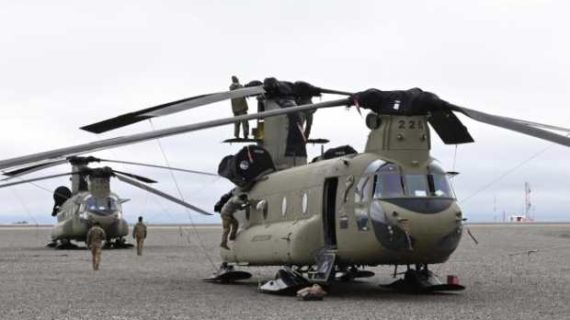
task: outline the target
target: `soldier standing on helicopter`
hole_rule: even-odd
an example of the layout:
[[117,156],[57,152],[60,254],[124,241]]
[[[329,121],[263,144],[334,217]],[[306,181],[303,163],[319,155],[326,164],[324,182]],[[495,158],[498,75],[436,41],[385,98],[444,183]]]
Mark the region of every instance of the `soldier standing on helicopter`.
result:
[[[232,109],[234,116],[245,115],[247,114],[248,108],[247,102],[245,97],[231,99]],[[235,138],[239,138],[240,123],[243,127],[243,134],[245,139],[248,139],[249,129],[248,120],[242,120],[244,121],[234,122],[234,134]],[[232,90],[243,88],[236,76],[232,76],[232,83],[229,88]]]
[[106,234],[104,230],[100,226],[100,222],[95,222],[88,232],[86,237],[86,241],[87,247],[91,250],[92,256],[92,260],[93,270],[98,270],[101,258],[102,244],[103,241],[106,240]]

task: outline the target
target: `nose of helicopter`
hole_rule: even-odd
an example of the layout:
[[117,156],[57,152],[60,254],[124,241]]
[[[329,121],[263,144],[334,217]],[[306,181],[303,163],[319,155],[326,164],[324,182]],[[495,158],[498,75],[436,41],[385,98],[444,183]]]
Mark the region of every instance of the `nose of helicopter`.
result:
[[426,263],[440,263],[445,261],[456,248],[459,243],[462,232],[462,219],[461,212],[454,199],[425,199],[413,198],[409,199],[401,198],[390,200],[375,200],[371,205],[370,215],[375,235],[382,246],[390,250],[402,252],[402,258],[420,255],[426,258]]
[[91,212],[87,212],[87,220],[88,220],[92,223],[98,222],[102,227],[109,226],[115,223],[119,220],[120,220],[120,212],[118,211],[114,211],[103,215],[97,213]]

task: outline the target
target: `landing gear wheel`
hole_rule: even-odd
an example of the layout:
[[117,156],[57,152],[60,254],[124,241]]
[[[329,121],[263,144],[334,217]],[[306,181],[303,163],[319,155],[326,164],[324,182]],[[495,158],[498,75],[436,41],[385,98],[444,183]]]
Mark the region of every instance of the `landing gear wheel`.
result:
[[259,289],[261,293],[282,294],[294,294],[300,289],[310,286],[312,283],[297,272],[288,267],[284,266],[277,272],[274,280],[271,280],[262,285]]
[[204,281],[218,283],[230,283],[236,281],[248,279],[252,276],[250,273],[243,271],[235,270],[234,267],[224,262],[220,267],[217,272],[213,274],[210,278],[204,279]]
[[134,246],[131,244],[126,243],[126,241],[122,236],[121,238],[117,238],[112,244],[112,246],[116,249],[122,249],[131,248]]
[[433,273],[427,269],[427,266],[422,267],[417,265],[416,269],[409,269],[405,274],[403,279],[400,279],[388,285],[383,285],[382,287],[410,293],[427,293],[439,291],[460,291],[465,289],[465,287],[456,283],[444,283]]
[[69,239],[62,239],[64,240],[60,240],[59,244],[58,244],[54,247],[55,249],[66,250],[71,250],[78,249],[79,247],[71,242]]

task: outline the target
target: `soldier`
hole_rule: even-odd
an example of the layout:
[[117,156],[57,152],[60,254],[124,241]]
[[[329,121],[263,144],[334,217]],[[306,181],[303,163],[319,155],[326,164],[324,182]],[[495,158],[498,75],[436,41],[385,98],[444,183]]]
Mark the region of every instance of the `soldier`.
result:
[[98,271],[101,258],[102,241],[106,240],[106,235],[104,230],[100,226],[100,222],[95,222],[88,232],[87,234],[86,241],[87,247],[91,250],[92,256],[92,260],[93,270]]
[[142,253],[144,241],[147,235],[147,228],[145,224],[143,222],[143,217],[139,215],[138,222],[134,227],[133,230],[133,236],[136,240],[137,246],[137,255],[141,257]]
[[239,226],[238,221],[235,219],[234,214],[237,211],[246,208],[249,204],[246,194],[242,194],[233,196],[222,206],[220,214],[222,219],[223,229],[222,240],[220,246],[225,249],[229,250],[227,243],[229,234],[229,240],[231,241],[235,240],[237,231]]
[[[309,110],[302,112],[301,113],[301,118],[305,125],[303,134],[306,140],[308,140],[310,135],[313,121],[313,114],[315,113],[316,109],[312,109],[314,110]],[[296,100],[296,104],[300,106],[301,105],[312,104],[312,100],[311,97],[301,97],[297,99]]]
[[[232,109],[234,116],[245,115],[247,114],[248,108],[247,102],[245,97],[231,99]],[[245,139],[248,139],[249,129],[248,120],[243,121],[235,122],[234,125],[234,134],[235,138],[239,138],[240,123],[243,127],[243,134]],[[232,90],[243,88],[236,76],[232,76],[232,83],[229,88]]]

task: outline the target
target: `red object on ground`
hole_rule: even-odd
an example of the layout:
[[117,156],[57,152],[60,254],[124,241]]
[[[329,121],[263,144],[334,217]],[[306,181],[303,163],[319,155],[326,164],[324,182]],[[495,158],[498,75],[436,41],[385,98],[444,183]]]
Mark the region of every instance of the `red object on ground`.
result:
[[459,285],[459,280],[458,276],[454,275],[448,275],[447,278],[447,284],[454,285]]

